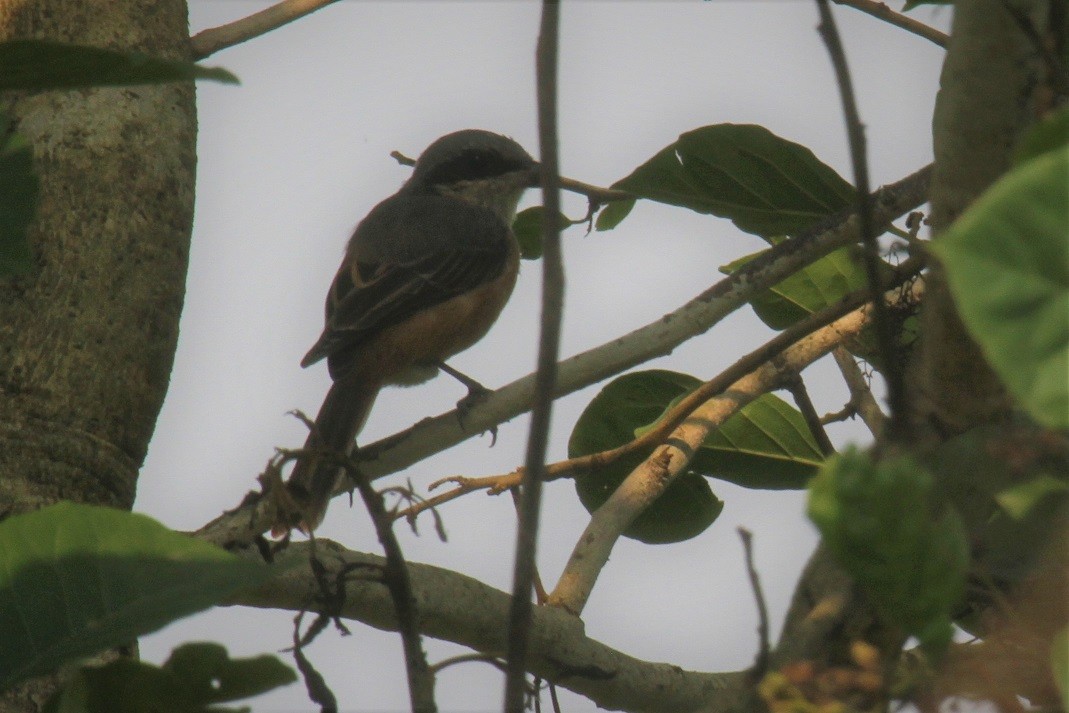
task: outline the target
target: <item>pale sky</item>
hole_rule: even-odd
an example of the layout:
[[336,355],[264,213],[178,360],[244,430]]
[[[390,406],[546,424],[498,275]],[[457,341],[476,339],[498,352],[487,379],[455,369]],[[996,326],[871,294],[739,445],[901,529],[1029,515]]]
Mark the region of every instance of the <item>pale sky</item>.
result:
[[[323,364],[302,371],[298,362],[322,329],[322,301],[352,228],[372,206],[395,191],[410,173],[387,155],[395,149],[413,157],[442,133],[479,127],[510,135],[537,155],[533,56],[540,6],[533,1],[399,2],[349,0],[204,61],[237,73],[241,87],[199,84],[199,178],[188,290],[174,374],[141,480],[135,508],[179,529],[193,529],[238,503],[277,446],[298,447],[306,430],[285,412],[297,408],[314,415],[330,383]],[[562,172],[600,186],[621,178],[685,131],[715,122],[754,123],[810,148],[849,180],[850,166],[837,89],[817,27],[816,7],[807,1],[572,1],[562,5],[560,123]],[[667,547],[620,541],[584,613],[587,634],[635,657],[706,671],[744,669],[756,652],[756,613],[735,528],[741,524],[755,532],[756,557],[777,632],[793,585],[816,540],[798,493],[748,491],[712,480],[726,506],[722,517],[697,539]],[[718,267],[763,245],[724,220],[645,203],[615,232],[586,234],[574,227],[564,235],[567,285],[562,357],[603,343],[667,314],[720,278]],[[943,52],[935,45],[847,8],[836,7],[868,137],[873,185],[897,180],[931,161],[930,122]],[[417,538],[403,525],[398,531],[407,558],[453,568],[506,591],[510,587],[514,528],[511,499],[474,494],[441,508],[451,540],[439,543],[428,519]],[[408,707],[399,637],[353,623],[351,638],[328,631],[306,652],[337,694],[343,711],[402,711]],[[533,370],[538,326],[539,264],[527,262],[512,300],[489,336],[451,363],[493,389]],[[242,656],[279,651],[290,644],[291,613],[222,609],[175,623],[141,642],[144,658],[159,663],[181,641],[215,640]],[[479,476],[510,471],[523,461],[527,419],[502,424],[496,447],[480,436],[378,484],[412,482],[420,490],[436,478],[456,474]],[[668,368],[708,379],[771,334],[744,309],[709,332],[642,368]],[[359,441],[370,442],[452,408],[465,391],[447,376],[411,389],[383,392]],[[567,480],[547,485],[538,564],[548,588],[554,583],[588,517]],[[485,664],[464,664],[438,676],[438,703],[443,712],[500,709],[501,674]],[[320,533],[354,549],[380,553],[365,513],[336,499]],[[191,0],[191,32],[233,21],[269,4],[242,0]],[[597,386],[557,402],[550,459],[565,458],[567,434]],[[839,409],[846,397],[832,364],[818,364],[809,387],[821,413]],[[300,683],[251,701],[255,711],[314,711]],[[864,428],[853,423],[831,429],[837,443],[866,440]],[[448,643],[425,641],[431,662],[466,651]],[[563,707],[571,713],[596,710],[587,700],[561,690]],[[950,11],[928,9],[912,15],[946,30]],[[584,203],[572,196],[566,206],[573,218],[582,215]],[[530,191],[523,205],[538,203],[538,191]]]

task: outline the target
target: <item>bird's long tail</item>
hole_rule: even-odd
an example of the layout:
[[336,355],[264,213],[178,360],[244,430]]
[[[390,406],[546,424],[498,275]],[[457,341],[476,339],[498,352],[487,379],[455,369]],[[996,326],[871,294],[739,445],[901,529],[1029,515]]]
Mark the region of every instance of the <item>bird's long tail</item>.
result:
[[354,374],[349,374],[333,384],[326,396],[303,448],[307,453],[298,460],[287,483],[288,490],[297,502],[301,512],[299,527],[309,533],[321,523],[338,479],[343,471],[337,464],[339,457],[348,454],[372,407],[381,385],[365,380]]

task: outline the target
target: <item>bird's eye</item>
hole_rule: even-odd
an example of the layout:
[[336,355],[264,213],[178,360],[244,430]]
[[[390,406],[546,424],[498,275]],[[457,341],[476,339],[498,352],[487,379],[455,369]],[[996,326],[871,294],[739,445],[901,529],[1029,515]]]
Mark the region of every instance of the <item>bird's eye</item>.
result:
[[479,151],[472,151],[467,156],[467,162],[470,168],[477,170],[486,166],[489,162],[489,156],[485,152]]

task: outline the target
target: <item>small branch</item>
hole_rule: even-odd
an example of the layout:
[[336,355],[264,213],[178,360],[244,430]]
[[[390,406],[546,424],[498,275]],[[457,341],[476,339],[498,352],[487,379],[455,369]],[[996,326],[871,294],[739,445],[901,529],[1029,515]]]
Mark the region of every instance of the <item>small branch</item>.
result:
[[[678,475],[685,470],[692,457],[713,431],[749,402],[780,384],[784,370],[799,371],[829,352],[845,339],[854,336],[873,319],[871,305],[850,313],[799,342],[783,352],[776,365],[766,364],[734,383],[720,396],[705,403],[671,434],[670,438],[629,474],[623,482],[593,515],[577,542],[557,586],[551,594],[549,602],[577,615],[583,610],[598,577],[618,539],[631,522],[662,494]],[[889,298],[900,299],[902,294],[896,289]]]
[[375,490],[368,479],[355,467],[347,468],[349,478],[355,485],[371,517],[379,540],[385,554],[385,565],[383,569],[383,578],[395,608],[404,651],[413,713],[437,713],[437,708],[434,698],[434,672],[430,669],[422,645],[418,623],[417,607],[405,560],[399,543],[392,528],[393,519],[386,509],[382,494]]
[[759,576],[754,563],[753,550],[753,535],[747,528],[739,527],[737,531],[743,544],[748,577],[753,591],[757,606],[759,619],[758,624],[759,650],[751,674],[754,681],[759,680],[766,674],[771,647],[769,619],[766,601],[762,589]]
[[523,713],[525,708],[527,659],[533,606],[531,595],[536,574],[535,562],[545,460],[548,447],[550,420],[556,386],[563,306],[564,278],[559,219],[561,207],[557,131],[557,77],[559,18],[560,13],[559,0],[544,0],[536,53],[538,116],[540,143],[541,184],[544,208],[543,231],[543,255],[542,314],[534,397],[525,462],[525,478],[520,491],[512,595],[509,617],[507,661],[504,703],[505,713]]
[[884,3],[873,0],[832,0],[837,4],[851,7],[903,29],[926,39],[941,47],[945,48],[949,39],[948,35],[903,14],[894,11]]
[[[545,589],[536,564],[533,568],[533,578],[532,582],[536,601],[538,605],[544,605],[548,599],[548,595]],[[512,497],[514,507],[518,516],[520,505],[520,495],[517,487],[512,487],[507,490]]]
[[802,378],[799,373],[791,373],[786,380],[786,385],[817,443],[818,446],[825,457],[832,455],[836,450],[825,430]]
[[199,32],[190,39],[193,59],[198,60],[203,59],[221,50],[269,32],[315,11],[338,0],[284,0],[268,8],[231,23]]
[[851,395],[850,404],[866,425],[875,438],[879,439],[884,429],[886,418],[872,393],[869,383],[859,367],[853,355],[844,347],[837,347],[832,354],[843,376]]
[[908,441],[909,411],[903,373],[891,318],[886,304],[880,297],[879,273],[882,263],[869,197],[870,190],[864,129],[859,113],[845,54],[828,0],[816,0],[821,19],[818,29],[828,49],[839,86],[847,128],[856,189],[860,234],[865,268],[874,306],[874,325],[887,388],[890,417],[885,433],[890,440],[900,442]]
[[431,667],[432,673],[436,674],[451,666],[463,663],[474,662],[489,663],[504,672],[505,666],[501,659],[495,656],[479,653],[470,653],[451,657],[443,660]]
[[616,201],[636,199],[634,195],[622,190],[601,187],[565,177],[560,177],[560,188],[585,196],[593,203],[602,204]]

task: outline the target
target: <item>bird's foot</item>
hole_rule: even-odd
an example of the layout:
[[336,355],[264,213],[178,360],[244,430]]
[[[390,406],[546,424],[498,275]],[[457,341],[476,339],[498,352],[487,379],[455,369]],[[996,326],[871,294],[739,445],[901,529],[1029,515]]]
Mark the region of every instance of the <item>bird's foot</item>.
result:
[[[468,390],[468,394],[457,402],[457,408],[458,420],[462,428],[466,429],[465,422],[470,411],[486,400],[494,392],[474,379],[451,367],[443,361],[437,364],[439,369],[453,377],[466,386]],[[491,447],[496,443],[497,429],[496,425],[488,429],[492,436]]]

